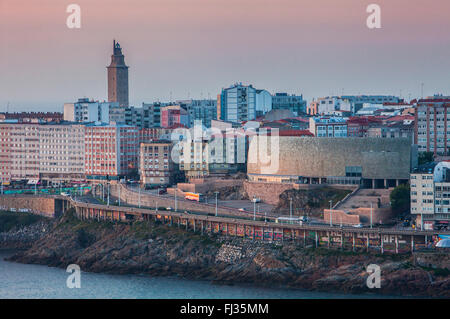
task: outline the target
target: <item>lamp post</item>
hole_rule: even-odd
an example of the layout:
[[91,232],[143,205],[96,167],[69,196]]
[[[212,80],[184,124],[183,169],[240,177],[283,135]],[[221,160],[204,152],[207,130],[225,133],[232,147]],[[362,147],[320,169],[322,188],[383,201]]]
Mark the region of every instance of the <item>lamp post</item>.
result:
[[121,185],[119,180],[118,187],[118,204],[120,207],[121,203]]
[[215,205],[216,203],[215,210],[215,215],[217,218],[218,214],[218,196],[219,192],[217,191],[214,192],[215,196]]
[[330,205],[330,226],[332,226],[333,225],[332,220],[332,200],[329,201]]
[[175,211],[177,211],[177,195],[178,185],[176,185],[174,196],[175,196],[174,200],[175,202],[175,206],[174,204],[175,208]]
[[110,185],[108,182],[107,186],[108,184],[107,193],[107,206],[111,205],[110,204]]
[[139,191],[138,204],[139,208],[141,208],[141,188],[142,187],[138,186],[139,187]]
[[290,204],[290,222],[292,225],[292,198],[289,198]]
[[256,199],[254,195],[253,197],[254,211],[254,215],[253,220],[256,220]]
[[371,201],[370,206],[371,206],[370,215],[370,228],[372,228],[373,222],[373,204]]

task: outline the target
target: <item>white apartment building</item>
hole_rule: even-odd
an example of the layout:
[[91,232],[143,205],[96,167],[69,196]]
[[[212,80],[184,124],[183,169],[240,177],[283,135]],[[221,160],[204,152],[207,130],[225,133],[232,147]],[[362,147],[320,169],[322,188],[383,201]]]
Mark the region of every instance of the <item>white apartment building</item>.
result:
[[221,120],[237,123],[250,120],[254,120],[256,117],[256,100],[257,90],[252,85],[246,86],[241,83],[237,83],[228,88],[222,89],[222,93],[218,95],[217,108],[217,118]]
[[8,184],[12,181],[25,181],[29,184],[35,184],[40,180],[48,180],[57,181],[79,179],[84,178],[84,125],[44,124],[3,123],[0,126],[0,179],[4,184]]
[[102,102],[89,100],[88,98],[81,98],[75,103],[64,103],[64,120],[71,122],[95,122],[110,123],[110,108],[119,108],[119,102]]
[[39,165],[40,179],[45,180],[51,180],[52,182],[64,180],[80,180],[84,179],[85,173],[85,169],[84,156],[85,152],[84,145],[84,136],[85,134],[84,125],[69,125],[43,125],[39,127],[39,141],[40,147],[39,158]]
[[416,216],[416,224],[419,229],[432,229],[436,226],[441,225],[448,225],[450,218],[450,162],[440,162],[423,165],[413,171],[410,178],[411,188],[411,214]]
[[0,179],[4,184],[8,184],[13,180],[21,180],[26,181],[31,184],[35,184],[39,179],[39,129],[40,125],[36,124],[20,123],[0,123],[0,137],[1,141],[0,154]]

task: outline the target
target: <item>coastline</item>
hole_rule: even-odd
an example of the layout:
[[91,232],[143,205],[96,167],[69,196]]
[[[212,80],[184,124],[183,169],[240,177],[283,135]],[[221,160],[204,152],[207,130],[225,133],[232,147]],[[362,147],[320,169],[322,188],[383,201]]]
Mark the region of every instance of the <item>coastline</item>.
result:
[[[362,294],[404,297],[427,297],[450,298],[450,276],[445,272],[428,269],[415,265],[412,255],[380,255],[344,252],[332,250],[306,248],[290,245],[280,245],[196,234],[152,222],[136,222],[131,225],[79,220],[69,213],[53,224],[51,229],[26,250],[19,250],[7,260],[16,262],[43,265],[64,268],[73,263],[78,264],[82,271],[111,274],[136,274],[184,278],[191,280],[203,280],[220,285],[229,285],[242,284],[268,288],[298,289],[309,291],[350,294]],[[369,289],[366,284],[367,277],[366,266],[374,263],[380,265],[382,273],[380,289]]]

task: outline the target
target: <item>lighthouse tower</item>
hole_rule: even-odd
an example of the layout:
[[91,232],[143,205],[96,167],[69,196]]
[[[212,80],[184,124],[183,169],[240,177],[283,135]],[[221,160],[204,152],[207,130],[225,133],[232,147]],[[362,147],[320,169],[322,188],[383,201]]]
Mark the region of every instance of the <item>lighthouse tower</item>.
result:
[[124,55],[122,54],[122,50],[119,43],[114,40],[113,43],[113,54],[111,57],[111,64],[107,67],[108,79],[108,102],[119,102],[119,106],[128,106],[129,104],[128,72],[128,66],[126,66],[124,59]]

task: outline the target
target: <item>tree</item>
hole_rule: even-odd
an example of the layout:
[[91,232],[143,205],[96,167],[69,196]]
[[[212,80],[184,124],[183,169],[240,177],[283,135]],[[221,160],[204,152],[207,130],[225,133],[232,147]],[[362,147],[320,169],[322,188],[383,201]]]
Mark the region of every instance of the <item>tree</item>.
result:
[[405,211],[409,212],[410,208],[410,188],[409,184],[403,184],[398,186],[391,192],[390,197],[391,207],[393,212],[396,213],[401,213]]

